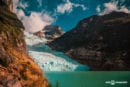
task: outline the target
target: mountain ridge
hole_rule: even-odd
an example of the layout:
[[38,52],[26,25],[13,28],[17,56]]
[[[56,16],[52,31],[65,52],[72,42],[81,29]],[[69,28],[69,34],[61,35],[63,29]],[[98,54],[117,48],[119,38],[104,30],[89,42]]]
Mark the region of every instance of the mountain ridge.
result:
[[[70,56],[72,58],[83,64],[89,65],[91,69],[92,67],[92,70],[130,70],[130,68],[127,66],[130,66],[128,61],[125,61],[128,59],[129,61],[128,55],[129,57],[130,47],[129,49],[130,39],[129,35],[130,31],[129,29],[130,27],[130,14],[125,13],[121,12],[112,12],[112,13],[101,16],[95,15],[84,19],[80,21],[78,25],[73,29],[69,31],[60,37],[48,44],[52,49],[64,52]],[[124,57],[123,54],[126,54]],[[120,55],[120,59],[119,57]]]
[[64,32],[59,26],[49,25],[47,26],[45,26],[43,30],[42,28],[42,30],[35,33],[33,34],[41,38],[45,38],[49,41],[47,42],[50,42],[59,37],[63,35],[64,33]]

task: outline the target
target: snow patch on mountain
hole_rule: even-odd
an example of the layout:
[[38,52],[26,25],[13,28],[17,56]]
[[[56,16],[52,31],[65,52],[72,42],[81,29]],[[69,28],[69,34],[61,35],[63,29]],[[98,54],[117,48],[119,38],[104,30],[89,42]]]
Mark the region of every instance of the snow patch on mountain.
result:
[[35,62],[37,62],[40,67],[45,71],[85,71],[89,70],[89,67],[84,65],[80,64],[77,62],[73,60],[66,55],[64,53],[52,50],[50,50],[52,49],[45,44],[47,41],[45,38],[40,38],[34,35],[27,32],[24,32],[25,36],[26,43],[27,45],[27,49],[29,53],[29,55],[33,58]]

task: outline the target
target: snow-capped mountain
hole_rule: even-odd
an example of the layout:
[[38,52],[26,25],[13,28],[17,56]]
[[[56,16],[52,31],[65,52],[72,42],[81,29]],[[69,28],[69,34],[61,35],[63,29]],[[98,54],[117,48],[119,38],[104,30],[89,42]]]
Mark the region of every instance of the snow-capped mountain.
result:
[[45,38],[49,41],[47,42],[50,42],[59,37],[63,35],[64,33],[64,32],[59,26],[49,25],[47,26],[43,29],[40,31],[34,33],[34,35],[35,35],[41,38]]
[[28,51],[30,56],[34,59],[34,61],[38,63],[39,66],[43,69],[45,70],[43,71],[84,71],[89,70],[89,67],[84,65],[80,64],[77,62],[73,60],[66,55],[64,53],[52,50],[46,45],[44,44],[48,41],[44,38],[38,38],[40,37],[33,35],[35,34],[31,34],[27,32],[23,33],[25,34],[25,38],[27,46]]

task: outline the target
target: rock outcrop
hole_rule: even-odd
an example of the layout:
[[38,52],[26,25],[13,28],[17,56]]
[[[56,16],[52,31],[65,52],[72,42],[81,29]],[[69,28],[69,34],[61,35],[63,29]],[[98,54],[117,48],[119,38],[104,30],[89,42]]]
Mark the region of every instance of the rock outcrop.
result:
[[11,11],[9,12],[13,12],[13,0],[1,0],[1,2],[5,2],[3,3],[7,5],[9,10]]
[[75,28],[61,36],[62,37],[58,38],[49,44],[52,49],[65,52],[67,54],[72,58],[80,62],[80,63],[88,65],[93,70],[130,70],[130,45],[129,47],[130,43],[130,14],[119,12],[112,12],[112,13],[101,16],[99,16],[95,15],[88,18],[86,18],[79,22],[79,23]]
[[28,55],[26,51],[26,45],[24,39],[23,30],[24,28],[22,24],[18,19],[16,15],[11,12],[10,11],[5,3],[6,2],[0,1],[0,87],[49,87],[49,84],[45,77],[45,75],[44,77],[41,70],[38,66]]
[[49,25],[47,26],[42,30],[38,32],[37,32],[33,34],[41,38],[46,38],[49,42],[52,41],[57,38],[63,35],[64,33],[62,29],[58,26]]

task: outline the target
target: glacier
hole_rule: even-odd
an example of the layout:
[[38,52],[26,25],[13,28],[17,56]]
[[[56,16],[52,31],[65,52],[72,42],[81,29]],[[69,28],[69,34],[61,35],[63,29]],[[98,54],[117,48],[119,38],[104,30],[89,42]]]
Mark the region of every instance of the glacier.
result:
[[27,45],[27,50],[29,54],[30,57],[33,58],[33,59],[41,68],[43,70],[46,72],[51,71],[88,71],[89,69],[89,67],[81,64],[73,60],[65,54],[64,53],[52,50],[49,46],[46,45],[47,41],[47,39],[43,38],[39,38],[39,37],[32,34],[28,32],[24,32],[26,45]]

